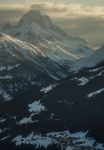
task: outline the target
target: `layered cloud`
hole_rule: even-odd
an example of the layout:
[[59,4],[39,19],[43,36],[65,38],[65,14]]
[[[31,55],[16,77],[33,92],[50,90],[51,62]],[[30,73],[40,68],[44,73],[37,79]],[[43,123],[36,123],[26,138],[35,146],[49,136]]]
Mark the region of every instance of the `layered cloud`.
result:
[[104,7],[102,6],[88,6],[80,4],[70,4],[56,3],[52,3],[49,2],[45,3],[40,3],[40,4],[38,3],[34,5],[33,4],[31,8],[34,9],[38,9],[44,12],[49,14],[53,17],[57,17],[57,18],[61,17],[68,18],[72,18],[87,17],[99,17],[104,18]]
[[57,24],[67,31],[67,33],[72,34],[76,36],[80,36],[84,38],[91,44],[95,46],[98,46],[104,44],[104,10],[104,6],[90,6],[79,4],[72,4],[66,3],[68,4],[58,3],[54,4],[54,3],[45,3],[41,4],[36,4],[31,6],[32,9],[36,9],[40,10],[44,13],[49,15],[54,21]]
[[[69,4],[69,0],[64,0],[64,2],[61,1],[63,0],[42,0],[38,2],[37,0],[4,0],[0,0],[0,25],[2,25],[6,22],[8,21],[12,23],[14,23],[18,21],[23,14],[31,9],[40,10],[43,14],[47,14],[48,15],[52,18],[54,22],[63,28],[70,34],[72,34],[84,37],[86,39],[92,43],[96,45],[103,44],[104,34],[104,6],[102,5],[96,6],[98,5],[91,6],[93,5],[87,5],[83,3],[81,3],[82,0],[70,0],[70,2]],[[97,5],[97,0],[95,0],[93,0],[96,1],[95,5],[96,3]],[[71,3],[75,1],[77,2],[75,3]],[[88,0],[89,4],[91,2]],[[101,2],[102,0],[98,1]],[[80,3],[76,3],[79,2],[80,1]]]
[[[90,17],[95,17],[95,18],[97,17],[104,18],[104,6],[90,6],[74,3],[70,3],[66,4],[62,3],[44,2],[39,2],[39,3],[35,0],[35,2],[33,5],[33,0],[28,0],[30,1],[25,0],[25,3],[23,3],[22,4],[23,0],[21,0],[21,3],[20,2],[19,4],[20,0],[18,0],[18,3],[13,3],[14,4],[8,3],[9,4],[3,3],[1,3],[0,6],[0,10],[9,10],[13,11],[14,10],[23,11],[31,9],[34,9],[39,10],[44,13],[49,15],[54,18],[66,18],[68,19],[73,18]],[[14,2],[14,0],[11,0],[12,3],[12,1]]]
[[[3,9],[7,9],[5,10],[12,9],[25,9],[25,10],[30,8],[31,9],[37,9],[41,11],[49,14],[53,17],[64,17],[68,18],[72,17],[70,18],[79,17],[99,17],[104,18],[104,6],[93,6],[93,7],[89,5],[88,7],[88,5],[73,3],[63,3],[45,2],[42,0],[40,1],[42,2],[37,2],[37,0],[18,0],[18,2],[13,0],[10,0],[9,3],[5,4],[7,3],[1,3],[4,2],[1,0],[0,3],[0,10]],[[33,6],[30,6],[31,5]],[[5,1],[6,2],[6,0]]]

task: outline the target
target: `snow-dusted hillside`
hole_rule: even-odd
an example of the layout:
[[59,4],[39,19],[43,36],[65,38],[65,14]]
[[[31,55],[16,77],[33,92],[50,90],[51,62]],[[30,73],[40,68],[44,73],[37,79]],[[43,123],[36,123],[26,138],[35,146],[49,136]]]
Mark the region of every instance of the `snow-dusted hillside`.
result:
[[19,92],[22,88],[24,90],[25,88],[28,89],[30,85],[31,86],[40,86],[42,83],[43,85],[49,83],[54,80],[57,80],[66,76],[68,73],[62,66],[55,62],[54,62],[48,58],[47,57],[40,49],[33,45],[27,42],[22,41],[8,35],[4,34],[1,33],[0,36],[0,93],[1,99],[3,99],[7,101],[11,100],[12,98],[11,94],[16,94],[19,89]]
[[49,58],[56,62],[66,65],[69,63],[81,58],[84,57],[88,56],[93,53],[92,49],[90,47],[87,42],[80,38],[75,37],[67,35],[64,31],[57,26],[53,24],[49,17],[45,15],[41,15],[41,13],[37,11],[33,11],[33,10],[24,15],[20,20],[16,26],[8,28],[6,28],[2,31],[4,32],[14,36],[18,38],[31,43],[38,47],[40,49],[41,49],[44,54]]
[[[2,98],[3,99],[7,101],[11,100],[15,92],[15,94],[16,94],[18,90],[26,88],[28,90],[28,86],[43,85],[52,82],[50,81],[58,80],[68,75],[68,68],[71,63],[76,60],[81,58],[82,57],[89,56],[93,51],[83,39],[74,37],[68,35],[61,29],[52,23],[49,17],[41,15],[41,13],[37,11],[31,11],[27,13],[26,13],[20,20],[16,26],[12,26],[7,24],[3,30],[4,33],[1,33],[0,34],[0,90],[0,94]],[[3,34],[5,33],[9,34]]]
[[[104,150],[104,62],[94,67],[81,72],[72,74],[70,77],[58,82],[57,84],[54,84],[40,90],[41,94],[34,92],[30,91],[30,93],[25,92],[22,96],[15,98],[15,101],[11,101],[7,103],[0,103],[0,147],[6,150],[10,147],[16,150],[23,150],[28,149],[35,150],[33,149],[42,150],[40,149],[49,150],[47,149],[54,150]],[[32,97],[27,97],[28,95],[32,95]],[[40,96],[37,99],[36,95]]]
[[79,60],[72,64],[71,69],[73,71],[78,71],[85,68],[93,67],[102,62],[103,60],[104,62],[104,47],[103,45],[100,49],[96,50],[96,52],[88,57],[87,58],[83,58],[80,60]]

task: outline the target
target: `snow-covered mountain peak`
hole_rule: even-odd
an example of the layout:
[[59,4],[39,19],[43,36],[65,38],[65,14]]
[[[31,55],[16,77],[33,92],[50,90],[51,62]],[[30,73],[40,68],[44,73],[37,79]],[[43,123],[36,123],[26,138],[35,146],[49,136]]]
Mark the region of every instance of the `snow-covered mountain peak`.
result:
[[40,12],[38,11],[31,11],[23,15],[18,24],[19,25],[24,24],[22,23],[27,23],[40,22],[41,16]]
[[52,27],[53,24],[52,23],[50,18],[48,17],[50,16],[44,15],[43,18],[43,23],[45,26],[46,27]]
[[52,22],[50,18],[46,15],[42,15],[39,11],[32,10],[23,15],[23,16],[20,20],[16,26],[12,26],[10,29],[6,28],[8,30],[3,30],[4,33],[11,35],[23,41],[25,41],[34,45],[39,49],[49,58],[53,61],[66,65],[68,65],[74,61],[83,57],[89,56],[89,55],[93,53],[93,51],[91,47],[89,46],[87,42],[82,39],[78,37],[73,37],[72,35],[68,35],[65,31],[53,23]]
[[43,28],[48,28],[46,27],[50,28],[52,25],[51,19],[46,15],[42,15],[39,11],[32,10],[30,11],[23,15],[23,16],[20,20],[18,24],[18,26],[25,25],[26,27],[26,24],[29,28],[29,25],[36,24],[37,24]]

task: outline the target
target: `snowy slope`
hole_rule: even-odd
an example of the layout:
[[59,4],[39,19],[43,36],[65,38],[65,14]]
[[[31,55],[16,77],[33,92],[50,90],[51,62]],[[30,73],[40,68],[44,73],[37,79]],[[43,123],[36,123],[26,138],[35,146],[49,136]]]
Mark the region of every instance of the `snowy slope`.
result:
[[95,66],[103,61],[104,61],[104,47],[103,45],[100,49],[96,50],[96,52],[88,57],[86,58],[84,58],[72,64],[71,69],[72,71],[76,71],[86,68],[90,67],[94,67]]
[[[7,65],[8,62],[8,67],[7,69],[9,70],[14,69],[11,67],[9,67],[9,63],[13,63],[12,60],[9,59],[9,57],[13,57],[14,60],[19,59],[19,60],[31,62],[34,66],[34,67],[38,67],[39,70],[41,70],[41,72],[47,72],[47,74],[50,73],[50,74],[56,71],[56,73],[57,75],[58,73],[60,77],[62,75],[61,72],[59,73],[57,72],[62,70],[60,70],[61,68],[62,67],[58,65],[60,64],[55,63],[49,59],[48,60],[47,56],[41,51],[42,50],[33,45],[27,42],[22,41],[15,38],[11,36],[4,34],[1,33],[0,40],[0,49],[1,57],[0,55],[1,61],[0,71],[1,71],[5,70],[5,66],[2,66],[3,62],[4,63]],[[15,64],[13,64],[15,69],[16,66],[17,68],[18,66],[19,65],[15,66]],[[6,59],[5,57],[6,55]]]
[[12,99],[13,95],[15,95],[19,91],[27,89],[28,91],[29,85],[32,89],[32,87],[39,86],[46,84],[46,85],[52,81],[57,80],[66,76],[68,73],[62,66],[53,61],[48,58],[47,57],[40,49],[33,45],[27,42],[22,41],[8,35],[4,34],[1,33],[0,36],[0,100],[3,100],[8,101]]
[[83,57],[89,56],[89,55],[93,53],[92,49],[90,47],[87,42],[86,43],[83,39],[67,35],[64,31],[52,23],[52,22],[49,17],[45,15],[41,15],[41,13],[37,11],[30,11],[23,16],[16,26],[2,32],[5,32],[18,38],[29,42],[35,45],[42,50],[47,57],[59,63],[64,64],[66,65],[67,63],[72,62]]

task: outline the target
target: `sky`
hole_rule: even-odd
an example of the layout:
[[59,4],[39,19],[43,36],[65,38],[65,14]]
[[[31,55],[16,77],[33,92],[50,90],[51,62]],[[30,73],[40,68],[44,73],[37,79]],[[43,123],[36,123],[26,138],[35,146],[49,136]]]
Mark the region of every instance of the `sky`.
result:
[[41,11],[42,14],[48,14],[53,21],[53,22],[62,28],[69,34],[76,35],[74,36],[79,36],[83,38],[91,44],[92,46],[97,47],[104,44],[104,0],[0,0],[0,27],[2,27],[8,21],[14,24],[19,20],[24,13],[32,9]]

